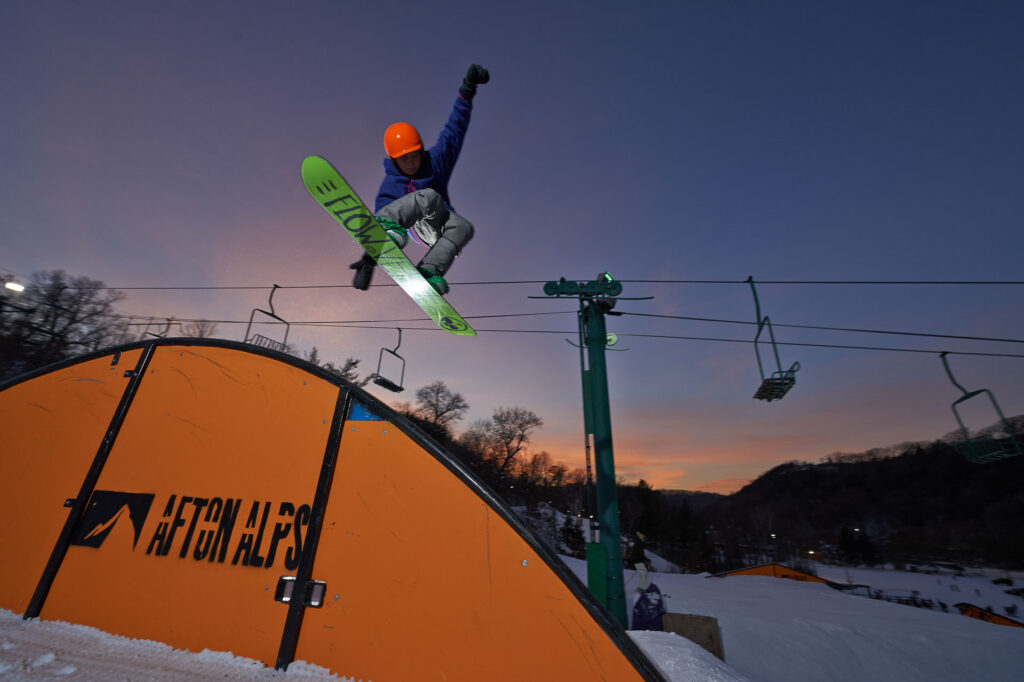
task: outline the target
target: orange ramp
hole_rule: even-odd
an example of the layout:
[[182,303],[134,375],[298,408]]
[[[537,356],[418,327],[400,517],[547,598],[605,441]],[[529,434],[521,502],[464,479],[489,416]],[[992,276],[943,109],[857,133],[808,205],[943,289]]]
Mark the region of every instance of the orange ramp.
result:
[[361,389],[297,358],[238,343],[189,339],[162,339],[126,346],[74,360],[1,387],[0,526],[0,607],[30,616],[90,625],[112,633],[165,642],[180,649],[229,651],[283,668],[297,658],[354,678],[377,680],[661,680],[661,674],[559,559],[481,482],[417,428]]
[[1008,617],[969,603],[963,602],[954,605],[959,611],[963,615],[999,625],[1014,627],[1024,628],[1024,623]]
[[726,572],[717,575],[714,577],[722,577],[742,575],[753,575],[766,576],[789,579],[798,581],[813,582],[828,584],[827,580],[818,577],[805,572],[790,568],[781,564],[775,563],[770,563]]

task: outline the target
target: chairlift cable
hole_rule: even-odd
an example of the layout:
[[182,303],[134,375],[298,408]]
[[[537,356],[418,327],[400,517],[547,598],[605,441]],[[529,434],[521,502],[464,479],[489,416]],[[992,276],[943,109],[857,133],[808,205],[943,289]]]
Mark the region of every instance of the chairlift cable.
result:
[[[776,342],[780,345],[825,348],[902,352],[933,354],[939,354],[946,352],[951,355],[1016,358],[1024,358],[1024,354],[1000,353],[965,351],[946,351],[930,349],[899,348],[889,347],[865,346],[795,342]],[[690,340],[737,343],[755,343],[751,340],[743,339],[725,339],[721,338],[650,334],[619,332],[619,337],[637,337],[682,340]],[[477,330],[481,331],[494,331],[492,330]]]
[[[1024,343],[1024,340],[1007,338],[883,330],[780,323],[773,322],[773,326],[802,329],[909,336],[974,341],[1016,343]],[[426,317],[413,318],[341,320],[305,321],[291,322],[295,326],[353,326],[363,324],[381,324],[426,322]],[[740,320],[627,312],[623,311],[621,316],[629,316],[744,325],[755,325],[755,322]],[[481,315],[466,315],[464,319],[492,319],[574,314],[573,310],[530,313],[516,313]],[[246,320],[213,320],[201,318],[174,318],[177,323],[207,322],[215,324],[246,324]],[[137,315],[122,314],[111,316],[120,319],[144,319]],[[128,322],[129,326],[144,326],[146,322]]]
[[[1024,358],[1024,354],[1002,353],[905,348],[795,342],[776,342],[780,345],[855,350],[862,350],[932,354],[936,355],[946,352],[950,355],[972,356],[983,357]],[[748,339],[729,339],[723,338],[617,332],[618,337],[630,337],[675,340],[685,340],[751,344],[755,341]],[[491,333],[526,334],[538,334],[570,336],[577,332],[565,330],[492,329],[477,329],[478,332]],[[394,329],[390,326],[350,325],[332,325],[338,328],[369,329]],[[406,331],[444,331],[433,327],[402,327]]]
[[[794,285],[938,285],[1024,285],[1024,281],[986,280],[966,281],[962,280],[952,281],[930,280],[757,280],[757,284]],[[669,280],[619,279],[624,283],[675,284],[746,284],[747,280]]]
[[[1023,339],[1017,339],[973,336],[885,330],[833,327],[812,325],[790,324],[773,322],[773,327],[781,327],[833,331],[911,336],[995,342],[1018,343],[1024,343]],[[655,314],[622,312],[622,316],[652,317],[657,318],[735,324],[754,325],[755,322],[740,320],[732,320],[685,316],[676,316]]]
[[[793,285],[882,285],[901,286],[905,285],[918,286],[1005,286],[1024,285],[1024,281],[1004,280],[800,280],[758,280],[758,284]],[[137,291],[193,291],[254,290],[267,289],[267,285],[228,285],[224,286],[142,286],[120,287],[107,286],[97,287],[67,287],[71,289]],[[747,280],[673,280],[651,279],[619,279],[624,283],[657,284],[746,284]],[[511,285],[544,284],[546,280],[497,280],[495,281],[482,281],[450,282],[451,285],[465,286],[478,285]],[[280,289],[346,289],[353,288],[351,284],[331,284],[327,285],[280,285]],[[398,287],[396,283],[379,283],[374,287]]]
[[[292,326],[334,326],[356,324],[368,324],[422,322],[429,321],[426,317],[388,319],[319,321],[306,321],[292,322]],[[561,315],[577,312],[574,310],[528,313],[515,313],[465,316],[465,319],[506,318]],[[246,324],[246,320],[213,320],[205,318],[173,318],[176,323],[208,322],[214,324]],[[141,319],[145,316],[124,314],[109,316],[118,319]],[[128,326],[143,326],[143,323],[129,321]]]
[[[322,328],[351,329],[395,329],[391,322],[404,322],[405,320],[310,322],[293,322],[291,326],[310,326]],[[841,349],[938,354],[944,351],[930,349],[922,349],[836,344],[829,344],[779,341],[777,345]],[[618,337],[630,337],[675,340],[687,340],[732,343],[755,343],[751,340],[662,334],[618,332]],[[556,330],[503,329],[478,329],[477,332],[520,334],[545,334],[572,335],[576,331]],[[1023,354],[966,351],[947,351],[951,355],[987,357],[1024,358]],[[245,321],[223,320],[202,320],[216,324],[245,324]],[[409,331],[441,331],[434,327],[406,327],[402,330]],[[407,321],[427,323],[427,318],[416,318]],[[174,319],[179,323],[195,322],[200,320]],[[144,323],[128,323],[132,326],[144,326]],[[137,316],[121,316],[127,318]]]

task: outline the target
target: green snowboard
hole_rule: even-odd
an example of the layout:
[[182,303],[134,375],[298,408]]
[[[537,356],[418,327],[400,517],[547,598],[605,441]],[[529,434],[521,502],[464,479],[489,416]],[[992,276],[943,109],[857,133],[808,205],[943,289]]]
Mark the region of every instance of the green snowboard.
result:
[[390,238],[344,179],[328,161],[318,156],[309,156],[303,162],[301,172],[306,188],[317,201],[432,319],[442,329],[455,335],[476,336],[475,332],[441,295],[437,293],[400,249]]

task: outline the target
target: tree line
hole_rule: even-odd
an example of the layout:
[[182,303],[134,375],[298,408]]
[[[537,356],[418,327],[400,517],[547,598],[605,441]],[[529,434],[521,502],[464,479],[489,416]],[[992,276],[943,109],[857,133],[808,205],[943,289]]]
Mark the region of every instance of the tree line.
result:
[[947,438],[929,442],[909,443],[856,455],[826,457],[818,463],[789,462],[773,468],[741,490],[706,507],[700,515],[722,564],[732,567],[771,560],[814,559],[850,564],[915,564],[935,562],[1024,568],[1024,488],[1024,456],[985,464],[969,463]]

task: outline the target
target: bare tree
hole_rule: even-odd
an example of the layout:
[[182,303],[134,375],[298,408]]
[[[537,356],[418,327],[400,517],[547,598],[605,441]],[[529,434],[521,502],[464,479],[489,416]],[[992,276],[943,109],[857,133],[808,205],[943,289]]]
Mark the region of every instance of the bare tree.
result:
[[200,319],[180,324],[182,336],[193,338],[212,338],[217,332],[218,327],[216,323],[204,319]]
[[356,369],[361,361],[350,357],[346,359],[340,368],[332,362],[326,362],[322,367],[333,373],[360,387],[364,386],[370,381],[369,377],[360,378]]
[[565,486],[567,482],[569,474],[569,469],[564,463],[554,463],[548,467],[547,473],[548,483],[552,488],[560,489]]
[[416,394],[417,406],[415,415],[423,420],[449,430],[455,422],[461,419],[469,408],[468,404],[461,394],[451,391],[443,381],[438,380],[417,390]]
[[2,331],[4,352],[0,360],[0,376],[9,376],[83,353],[103,348],[114,343],[127,333],[127,321],[114,315],[114,306],[125,297],[123,293],[106,287],[104,283],[83,277],[71,277],[62,270],[34,273],[16,305],[5,305],[3,312],[4,319]]
[[361,361],[353,358],[347,358],[340,367],[331,361],[325,362],[321,360],[318,348],[314,346],[304,357],[307,361],[328,371],[360,387],[364,386],[370,381],[369,377],[360,378],[356,369]]
[[488,457],[488,434],[490,426],[490,420],[477,420],[463,433],[459,439],[460,444],[483,458]]
[[545,451],[536,453],[520,462],[519,467],[525,484],[531,487],[537,488],[547,486],[549,471],[552,466],[552,459],[549,453]]
[[491,419],[476,422],[462,438],[463,444],[479,452],[483,456],[496,462],[498,475],[504,474],[513,463],[517,455],[522,452],[529,442],[531,433],[543,426],[543,420],[533,412],[524,408],[516,407],[508,408],[498,407]]
[[392,408],[397,412],[405,416],[410,417],[415,415],[415,409],[409,401],[394,401],[389,403]]

